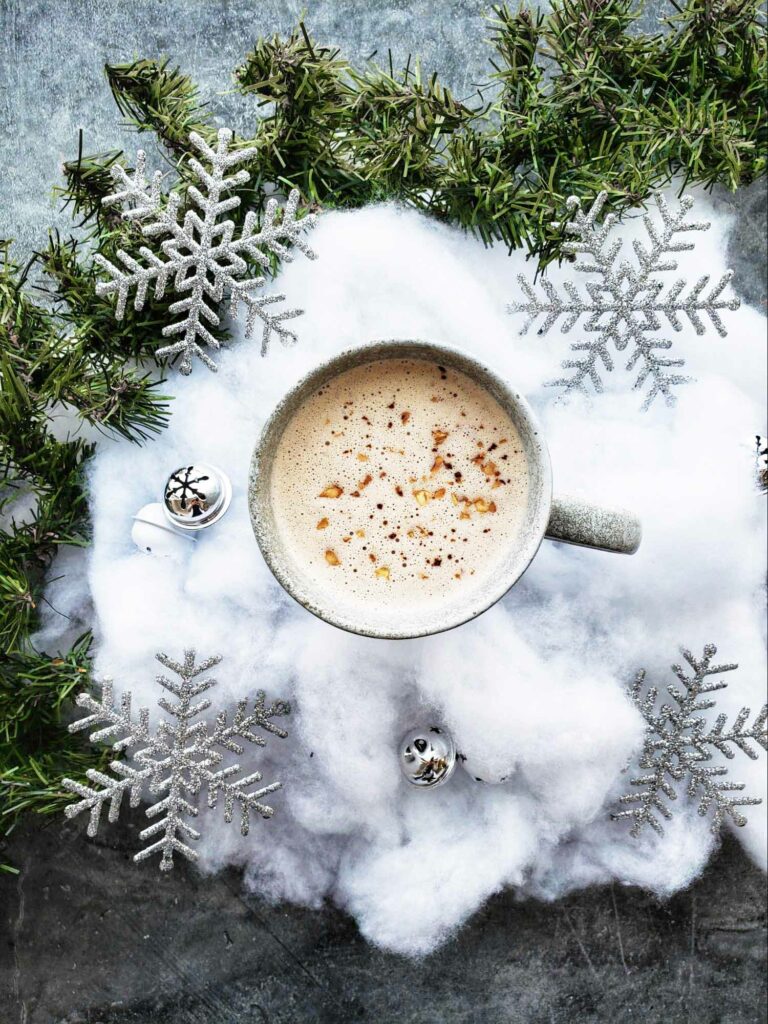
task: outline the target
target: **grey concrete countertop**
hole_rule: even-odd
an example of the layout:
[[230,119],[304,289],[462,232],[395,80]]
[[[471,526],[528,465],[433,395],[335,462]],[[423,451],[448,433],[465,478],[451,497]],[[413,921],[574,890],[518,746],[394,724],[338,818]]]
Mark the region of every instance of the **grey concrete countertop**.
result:
[[764,967],[766,954],[765,879],[731,839],[692,888],[663,903],[637,890],[615,887],[586,891],[550,905],[517,901],[510,892],[493,898],[451,942],[426,959],[416,962],[376,950],[361,938],[352,920],[333,908],[318,911],[270,906],[244,893],[237,872],[206,879],[183,863],[169,875],[133,865],[130,855],[136,821],[106,828],[96,841],[85,839],[84,829],[55,819],[42,829],[34,823],[14,836],[7,853],[24,867],[19,877],[0,876],[3,938],[0,955],[0,1021],[4,1024],[349,1024],[631,1024],[762,1024],[766,1018]]
[[[618,887],[585,891],[555,904],[519,903],[511,892],[496,897],[446,946],[420,963],[382,953],[364,942],[350,918],[331,908],[315,911],[269,906],[245,894],[235,871],[207,880],[183,864],[169,876],[134,868],[129,853],[133,822],[104,829],[98,841],[86,841],[83,827],[54,820],[30,822],[16,831],[2,855],[23,867],[20,876],[0,875],[0,1024],[235,1024],[341,1024],[370,1021],[379,1024],[630,1024],[762,1024],[766,1019],[766,912],[764,876],[729,839],[698,882],[668,902]],[[0,236],[17,238],[17,259],[43,243],[50,226],[69,231],[72,222],[50,199],[62,161],[76,153],[78,128],[83,127],[87,153],[136,144],[119,120],[101,72],[104,62],[167,54],[193,76],[220,119],[242,131],[254,114],[231,89],[230,73],[258,35],[289,30],[304,6],[293,0],[199,3],[194,0],[1,0],[0,16]],[[367,6],[346,0],[321,0],[308,6],[307,21],[322,42],[338,44],[355,62],[391,47],[396,62],[415,52],[464,97],[487,72],[482,0],[380,0]],[[737,290],[745,301],[765,310],[766,195],[762,182],[733,196],[718,196],[738,214],[728,250]],[[658,22],[663,0],[652,0],[643,16],[645,27]]]

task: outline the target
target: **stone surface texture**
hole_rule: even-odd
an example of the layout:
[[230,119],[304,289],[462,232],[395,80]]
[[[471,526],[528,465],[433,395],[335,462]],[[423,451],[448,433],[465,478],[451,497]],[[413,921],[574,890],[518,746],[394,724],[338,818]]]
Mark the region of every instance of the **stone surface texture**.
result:
[[[367,1022],[409,1024],[630,1024],[762,1024],[766,1019],[766,878],[729,839],[697,884],[664,903],[637,891],[612,888],[586,891],[554,904],[518,903],[511,891],[495,897],[446,947],[419,963],[382,953],[363,942],[351,920],[332,907],[316,911],[268,905],[244,893],[236,872],[207,879],[185,865],[163,877],[132,865],[129,846],[137,821],[109,827],[97,842],[86,841],[83,824],[31,821],[16,831],[0,855],[21,867],[19,876],[0,874],[0,1024],[282,1024]],[[69,231],[72,222],[50,195],[62,161],[76,154],[78,129],[83,128],[85,152],[136,147],[127,129],[121,126],[102,74],[103,63],[167,54],[195,77],[220,122],[243,132],[256,114],[231,88],[231,72],[256,36],[290,29],[305,7],[294,0],[251,2],[176,0],[1,0],[0,22],[0,236],[16,238],[18,259],[42,244],[50,226]],[[320,0],[306,8],[307,22],[322,42],[338,44],[356,62],[391,48],[396,63],[410,52],[421,54],[426,72],[436,70],[463,97],[488,74],[481,0],[379,0],[367,6],[347,0]],[[745,302],[766,310],[766,196],[763,182],[730,196],[719,192],[719,202],[736,214],[729,250],[736,291]],[[656,27],[667,5],[651,0],[643,15],[643,28]]]
[[666,902],[620,887],[581,892],[552,905],[516,901],[511,891],[495,897],[452,942],[420,962],[377,951],[361,938],[353,922],[339,911],[268,906],[243,892],[236,872],[206,879],[184,864],[165,876],[133,866],[131,842],[139,821],[127,821],[88,842],[83,829],[53,820],[42,830],[33,822],[13,838],[6,853],[24,868],[18,877],[0,876],[3,938],[0,955],[0,1021],[4,1024],[360,1024],[629,1024],[762,1024],[766,1016],[764,969],[766,952],[764,874],[749,864],[735,842],[729,840],[696,885]]

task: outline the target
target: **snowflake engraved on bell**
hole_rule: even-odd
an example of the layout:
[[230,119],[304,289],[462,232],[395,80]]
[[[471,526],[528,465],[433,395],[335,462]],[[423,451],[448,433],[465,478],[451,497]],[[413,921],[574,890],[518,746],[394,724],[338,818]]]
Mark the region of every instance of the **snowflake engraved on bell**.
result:
[[183,530],[200,530],[220,520],[227,510],[231,501],[232,491],[231,484],[225,473],[206,463],[197,463],[176,469],[169,477],[164,488],[163,504],[166,516],[174,526]]
[[434,788],[448,781],[456,766],[456,750],[454,742],[449,733],[434,725],[429,725],[410,730],[402,739],[399,750],[400,766],[406,778],[412,785],[422,788]]

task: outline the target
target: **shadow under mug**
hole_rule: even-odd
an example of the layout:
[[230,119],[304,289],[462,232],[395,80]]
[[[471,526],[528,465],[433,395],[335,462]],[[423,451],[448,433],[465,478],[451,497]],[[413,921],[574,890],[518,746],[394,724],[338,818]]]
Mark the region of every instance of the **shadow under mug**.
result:
[[[449,629],[475,618],[494,604],[521,578],[545,538],[622,554],[633,554],[640,544],[641,528],[637,518],[625,510],[594,506],[576,497],[553,497],[550,456],[536,418],[525,399],[493,371],[461,351],[439,344],[415,340],[391,340],[376,342],[340,353],[311,371],[282,398],[265,425],[252,457],[249,481],[249,508],[255,536],[269,568],[286,591],[311,613],[347,631],[376,638],[399,639],[429,635]],[[449,366],[467,376],[489,392],[513,421],[523,443],[528,466],[528,497],[524,518],[514,548],[500,554],[496,571],[481,579],[473,589],[465,589],[441,602],[402,606],[396,601],[375,606],[347,599],[342,593],[324,593],[288,552],[281,536],[271,497],[271,476],[275,453],[287,424],[305,401],[333,378],[364,363],[395,358],[424,360]]]

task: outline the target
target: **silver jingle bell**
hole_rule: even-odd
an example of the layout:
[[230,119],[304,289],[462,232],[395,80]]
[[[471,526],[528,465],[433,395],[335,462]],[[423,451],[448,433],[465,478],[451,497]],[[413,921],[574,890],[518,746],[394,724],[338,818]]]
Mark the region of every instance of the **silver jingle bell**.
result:
[[179,468],[169,476],[164,489],[163,506],[167,518],[174,526],[183,530],[196,531],[209,526],[221,519],[229,507],[232,495],[231,483],[225,473],[208,464],[197,463]]
[[456,751],[453,739],[448,731],[433,725],[411,729],[402,739],[399,748],[399,759],[401,768],[406,778],[412,785],[422,788],[434,788],[448,781],[456,766]]

